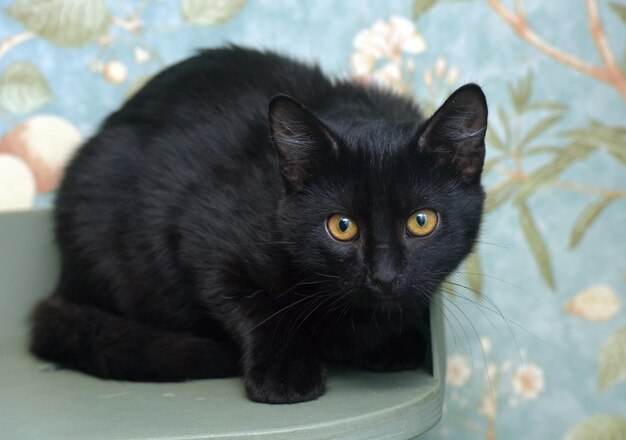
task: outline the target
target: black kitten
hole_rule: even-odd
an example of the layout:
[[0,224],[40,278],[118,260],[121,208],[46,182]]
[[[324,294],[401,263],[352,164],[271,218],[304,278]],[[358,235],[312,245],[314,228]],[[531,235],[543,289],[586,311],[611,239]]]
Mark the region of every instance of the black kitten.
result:
[[172,381],[243,374],[248,397],[257,402],[291,403],[315,399],[324,392],[326,362],[384,371],[418,368],[428,347],[419,334],[431,295],[471,250],[478,232],[484,197],[480,179],[485,154],[486,100],[480,88],[472,84],[459,88],[427,122],[411,101],[380,89],[345,81],[329,81],[318,69],[270,53],[233,47],[206,51],[162,72],[104,123],[99,133],[85,144],[67,170],[56,204],[56,235],[62,258],[62,270],[55,294],[35,307],[31,350],[38,356],[102,377],[125,380]]

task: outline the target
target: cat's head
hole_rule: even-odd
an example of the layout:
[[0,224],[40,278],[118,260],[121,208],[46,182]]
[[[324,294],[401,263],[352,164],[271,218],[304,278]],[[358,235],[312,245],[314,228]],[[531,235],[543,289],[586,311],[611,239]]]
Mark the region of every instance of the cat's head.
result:
[[277,212],[278,233],[294,266],[313,277],[319,276],[320,290],[333,295],[344,294],[343,300],[377,308],[381,304],[418,304],[437,290],[440,284],[470,252],[478,234],[485,195],[480,181],[485,155],[485,136],[487,121],[487,104],[483,93],[478,85],[470,84],[460,88],[426,121],[355,120],[350,118],[322,121],[294,99],[286,96],[276,96],[270,103],[270,127],[286,192]]

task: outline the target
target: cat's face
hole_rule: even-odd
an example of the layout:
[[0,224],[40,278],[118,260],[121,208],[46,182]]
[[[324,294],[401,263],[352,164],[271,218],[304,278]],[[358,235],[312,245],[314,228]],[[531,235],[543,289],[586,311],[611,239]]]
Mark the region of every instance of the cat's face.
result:
[[280,238],[296,267],[320,281],[320,291],[330,292],[328,297],[345,294],[343,299],[365,307],[423,303],[470,252],[478,233],[484,198],[480,178],[484,157],[484,140],[487,112],[484,96],[478,87],[471,85],[458,90],[430,120],[420,126],[416,123],[401,124],[379,121],[347,126],[328,121],[324,124],[295,102],[286,98],[276,98],[272,104],[273,135],[287,192],[278,212]]

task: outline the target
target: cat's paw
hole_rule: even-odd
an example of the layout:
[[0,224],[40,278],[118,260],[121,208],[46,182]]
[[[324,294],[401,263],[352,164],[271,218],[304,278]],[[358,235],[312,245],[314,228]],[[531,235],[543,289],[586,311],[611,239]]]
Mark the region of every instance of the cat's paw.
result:
[[290,361],[273,360],[261,365],[253,367],[244,375],[244,379],[247,393],[250,399],[255,402],[275,404],[290,404],[313,400],[321,396],[325,390],[326,372],[322,365],[317,361],[309,359],[298,359]]

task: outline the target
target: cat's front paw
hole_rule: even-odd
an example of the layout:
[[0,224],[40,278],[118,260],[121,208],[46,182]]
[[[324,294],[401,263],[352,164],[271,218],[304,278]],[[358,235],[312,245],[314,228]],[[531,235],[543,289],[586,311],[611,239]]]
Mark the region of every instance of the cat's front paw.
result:
[[325,389],[326,373],[322,365],[317,361],[309,359],[297,359],[292,361],[278,360],[273,360],[252,368],[244,375],[244,379],[247,393],[250,399],[255,402],[275,404],[286,404],[297,403],[316,399],[322,395]]

